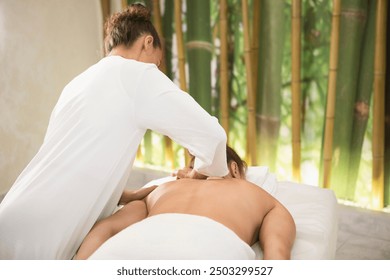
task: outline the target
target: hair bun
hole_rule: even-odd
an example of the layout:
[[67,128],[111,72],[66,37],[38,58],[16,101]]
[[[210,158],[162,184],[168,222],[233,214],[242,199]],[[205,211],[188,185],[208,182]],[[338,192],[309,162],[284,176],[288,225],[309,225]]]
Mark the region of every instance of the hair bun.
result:
[[132,20],[139,21],[150,21],[151,17],[151,13],[149,9],[141,3],[136,3],[129,6],[128,5],[127,11]]

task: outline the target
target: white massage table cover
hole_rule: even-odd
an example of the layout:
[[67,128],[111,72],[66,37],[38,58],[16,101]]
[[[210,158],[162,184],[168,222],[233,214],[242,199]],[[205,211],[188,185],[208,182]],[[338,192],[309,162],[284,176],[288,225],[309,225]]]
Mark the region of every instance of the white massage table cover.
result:
[[[291,255],[291,259],[300,260],[309,260],[334,259],[335,255],[337,239],[338,221],[337,201],[333,191],[328,189],[286,181],[278,181],[274,173],[270,173],[268,168],[263,166],[248,167],[246,176],[248,181],[260,186],[277,199],[287,208],[293,217],[296,224],[296,238]],[[150,181],[144,187],[161,184],[176,179],[170,176]],[[256,259],[262,259],[262,252],[258,243],[255,243],[252,247],[256,254]],[[126,235],[122,235],[120,241],[124,243],[133,241],[126,239]],[[191,244],[188,245],[190,250]]]

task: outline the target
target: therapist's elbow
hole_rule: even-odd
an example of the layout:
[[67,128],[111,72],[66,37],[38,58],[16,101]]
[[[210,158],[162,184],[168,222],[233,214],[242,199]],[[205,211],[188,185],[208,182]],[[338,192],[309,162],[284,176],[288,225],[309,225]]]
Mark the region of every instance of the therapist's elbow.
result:
[[214,132],[215,138],[216,138],[216,142],[221,144],[226,145],[227,141],[227,136],[224,130],[223,129],[217,132]]
[[225,143],[226,145],[227,140],[227,136],[226,132],[223,127],[219,124],[218,120],[215,118],[214,126],[210,127],[210,131],[212,131],[212,135],[215,137],[218,142]]

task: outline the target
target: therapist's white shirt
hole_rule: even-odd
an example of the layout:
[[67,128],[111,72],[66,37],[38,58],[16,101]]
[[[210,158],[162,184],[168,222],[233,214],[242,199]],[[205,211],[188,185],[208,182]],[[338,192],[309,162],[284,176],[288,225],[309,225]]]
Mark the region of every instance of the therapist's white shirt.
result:
[[147,129],[166,135],[185,147],[196,157],[195,169],[204,174],[214,176],[225,176],[228,172],[226,161],[226,135],[216,118],[211,116],[197,104],[190,95],[182,91],[160,71],[155,65],[143,63],[116,56],[110,56],[104,58],[71,81],[64,89],[52,113],[44,142],[36,155],[18,178],[0,205],[0,259],[70,259],[75,253],[86,234],[97,220],[111,214],[114,209],[125,186],[139,145]]

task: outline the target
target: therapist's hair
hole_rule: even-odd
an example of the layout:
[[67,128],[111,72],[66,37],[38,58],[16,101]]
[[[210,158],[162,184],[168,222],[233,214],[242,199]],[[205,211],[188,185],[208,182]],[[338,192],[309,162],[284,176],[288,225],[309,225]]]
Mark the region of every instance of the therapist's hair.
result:
[[105,51],[107,55],[114,48],[120,45],[123,45],[130,48],[138,38],[144,35],[151,35],[153,38],[153,48],[161,48],[161,42],[157,32],[151,21],[151,12],[147,7],[140,3],[136,3],[128,6],[124,11],[116,13],[109,17],[105,23]]

